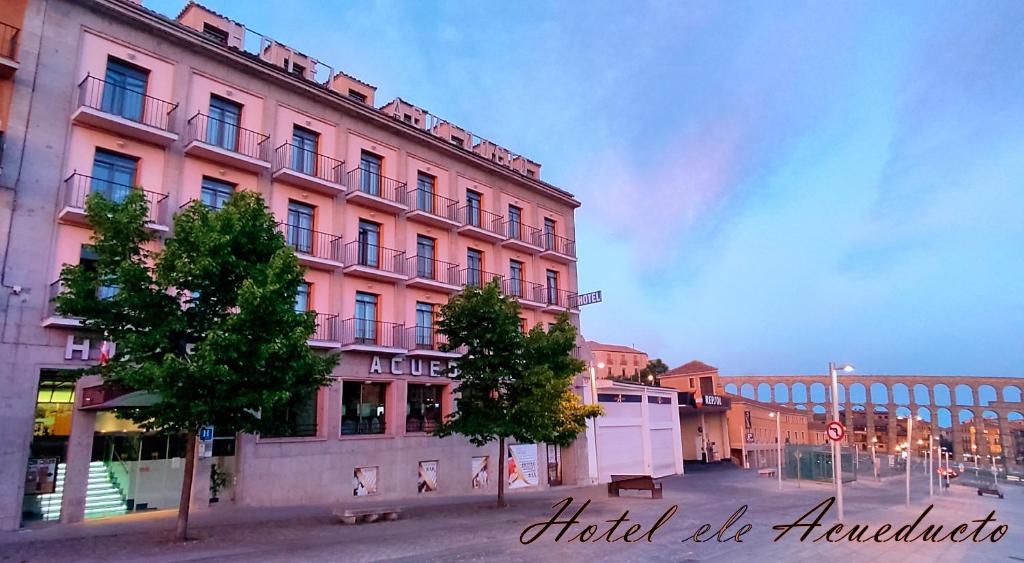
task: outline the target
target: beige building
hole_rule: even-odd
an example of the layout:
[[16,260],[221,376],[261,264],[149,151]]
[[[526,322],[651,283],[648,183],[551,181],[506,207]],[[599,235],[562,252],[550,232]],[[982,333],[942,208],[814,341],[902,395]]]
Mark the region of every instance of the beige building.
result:
[[646,353],[629,346],[602,343],[594,341],[587,341],[595,363],[603,363],[604,367],[596,370],[597,376],[603,378],[617,377],[632,378],[639,378],[641,370],[645,368],[649,360]]
[[787,444],[821,444],[824,437],[824,424],[816,423],[813,431],[809,425],[811,414],[805,411],[761,402],[738,396],[730,396],[731,408],[727,416],[731,448],[730,455],[732,462],[744,468],[777,467],[779,443],[781,441],[783,452],[783,465],[785,465],[785,453],[784,449]]
[[727,418],[730,406],[730,398],[725,395],[719,383],[719,376],[717,368],[696,360],[670,370],[660,377],[661,386],[677,389],[678,394],[683,460],[707,463],[721,461],[728,458],[731,452]]

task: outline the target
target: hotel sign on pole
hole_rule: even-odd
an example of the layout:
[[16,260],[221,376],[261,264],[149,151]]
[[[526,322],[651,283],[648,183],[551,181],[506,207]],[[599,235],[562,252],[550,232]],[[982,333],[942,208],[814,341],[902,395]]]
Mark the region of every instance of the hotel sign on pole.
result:
[[602,292],[599,290],[583,294],[580,294],[575,297],[575,307],[578,307],[595,303],[598,303],[602,301]]

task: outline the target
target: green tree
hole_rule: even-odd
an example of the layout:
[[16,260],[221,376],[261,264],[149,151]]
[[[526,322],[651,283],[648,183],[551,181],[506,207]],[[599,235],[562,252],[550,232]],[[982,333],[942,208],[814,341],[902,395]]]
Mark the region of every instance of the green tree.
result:
[[303,273],[258,193],[239,192],[220,211],[195,203],[174,217],[173,237],[167,239],[162,251],[154,250],[155,237],[147,227],[147,203],[137,189],[118,204],[95,192],[86,199],[86,214],[93,230],[92,247],[96,256],[94,267],[65,266],[60,278],[66,290],[55,299],[59,314],[81,318],[84,327],[116,343],[116,355],[104,364],[83,371],[101,375],[105,381],[154,394],[154,404],[117,413],[150,430],[187,433],[187,450],[176,537],[186,539],[197,430],[209,424],[224,432],[280,432],[282,423],[279,418],[259,414],[289,408],[325,384],[339,357],[315,354],[306,343],[315,328],[315,314],[295,312],[294,304]]
[[469,288],[454,297],[441,309],[438,328],[447,338],[446,349],[464,351],[457,363],[457,410],[448,417],[435,433],[439,436],[462,435],[479,447],[497,439],[499,443],[497,506],[505,507],[504,490],[506,475],[506,440],[511,437],[520,442],[551,443],[567,446],[586,428],[586,419],[602,414],[599,407],[582,403],[571,387],[573,377],[585,368],[584,363],[571,356],[576,343],[576,330],[564,312],[546,332],[538,325],[526,334],[522,333],[517,300],[502,295],[496,280],[481,288]]
[[[660,386],[660,376],[667,372],[670,368],[659,358],[650,360],[646,366],[640,370],[641,381],[645,384],[651,384],[656,386]],[[649,376],[653,376],[653,380],[648,380]]]

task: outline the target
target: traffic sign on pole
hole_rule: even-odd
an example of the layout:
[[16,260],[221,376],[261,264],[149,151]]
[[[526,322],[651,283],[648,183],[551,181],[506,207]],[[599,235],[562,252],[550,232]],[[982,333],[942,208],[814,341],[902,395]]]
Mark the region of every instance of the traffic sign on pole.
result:
[[831,440],[837,442],[841,441],[845,436],[846,430],[843,424],[837,421],[827,423],[826,430],[827,437]]

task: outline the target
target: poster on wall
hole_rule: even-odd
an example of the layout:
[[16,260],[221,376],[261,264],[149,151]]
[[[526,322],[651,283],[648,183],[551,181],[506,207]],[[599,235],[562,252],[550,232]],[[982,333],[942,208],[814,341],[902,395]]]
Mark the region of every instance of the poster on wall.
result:
[[472,457],[472,489],[483,489],[487,488],[489,481],[489,456]]
[[365,496],[377,494],[377,484],[378,466],[371,466],[369,467],[358,467],[354,469],[353,488],[353,496]]
[[508,446],[508,483],[509,489],[521,488],[539,485],[538,464],[538,448],[536,444],[517,444]]
[[433,460],[429,461],[419,461],[417,489],[419,493],[434,492],[437,490],[437,474],[438,460]]
[[25,494],[33,495],[38,494],[46,494],[55,492],[57,459],[55,458],[30,458],[28,464],[28,469],[24,488]]

